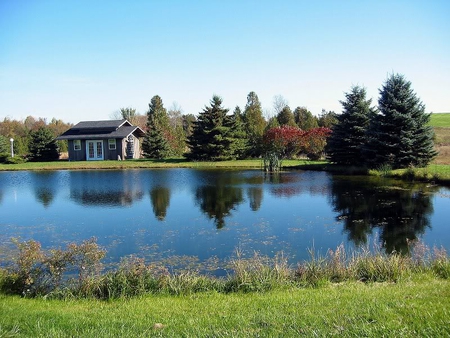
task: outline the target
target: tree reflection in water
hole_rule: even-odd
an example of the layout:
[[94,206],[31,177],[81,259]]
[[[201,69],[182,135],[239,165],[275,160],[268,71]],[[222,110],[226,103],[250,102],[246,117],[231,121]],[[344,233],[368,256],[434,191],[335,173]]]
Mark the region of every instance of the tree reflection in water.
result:
[[240,175],[236,175],[225,172],[219,171],[215,172],[196,172],[200,183],[195,190],[195,199],[202,212],[209,216],[209,218],[214,220],[217,229],[222,229],[225,225],[225,218],[231,214],[231,210],[235,209],[240,204],[244,201],[242,184],[245,179]]
[[263,197],[263,189],[260,187],[249,187],[247,190],[247,196],[249,200],[249,204],[252,211],[256,211],[260,209],[262,203]]
[[197,202],[203,212],[213,219],[217,228],[220,229],[225,226],[225,217],[229,215],[236,206],[243,202],[243,195],[242,188],[238,188],[231,186],[227,186],[219,183],[215,186],[204,186],[197,188],[195,196]]
[[98,171],[93,171],[79,172],[75,171],[69,173],[70,191],[70,199],[85,206],[101,206],[116,207],[131,206],[136,200],[141,200],[144,194],[141,189],[141,184],[135,172],[121,171],[110,171],[106,172]]
[[150,198],[153,210],[155,216],[158,220],[163,221],[167,214],[167,210],[170,203],[170,190],[168,187],[156,186],[150,190]]
[[45,171],[43,172],[31,172],[31,180],[35,194],[36,200],[42,204],[46,208],[50,206],[54,198],[55,192],[53,187],[58,186],[57,177],[57,173],[50,171]]
[[348,238],[357,245],[365,244],[374,227],[380,229],[380,239],[387,253],[395,252],[408,253],[408,241],[414,241],[425,232],[426,228],[430,227],[430,217],[433,211],[431,198],[436,189],[428,188],[421,184],[406,183],[380,178],[361,177],[353,178],[347,177],[343,178],[336,176],[332,181],[330,198],[334,211],[340,213],[336,218],[344,223],[344,231],[348,233]]

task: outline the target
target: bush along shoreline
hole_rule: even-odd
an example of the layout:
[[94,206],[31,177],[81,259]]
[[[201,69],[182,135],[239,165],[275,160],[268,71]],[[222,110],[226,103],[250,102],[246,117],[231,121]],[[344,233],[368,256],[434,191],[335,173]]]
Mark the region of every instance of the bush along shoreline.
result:
[[201,292],[235,293],[260,292],[290,288],[317,288],[331,283],[352,282],[361,282],[365,283],[386,282],[394,283],[421,274],[432,274],[435,278],[450,279],[450,260],[444,248],[430,248],[419,242],[410,243],[410,255],[403,255],[396,253],[386,254],[378,247],[370,248],[366,247],[348,252],[342,244],[322,257],[310,249],[310,259],[299,263],[295,266],[290,266],[282,253],[271,258],[255,253],[253,257],[245,258],[239,250],[229,261],[229,274],[222,278],[201,274],[195,269],[184,269],[174,272],[159,262],[147,263],[143,259],[135,257],[126,257],[116,268],[104,271],[101,264],[106,252],[93,238],[79,244],[71,243],[64,249],[42,250],[40,243],[32,240],[25,242],[14,241],[18,251],[16,258],[0,269],[0,292],[7,295],[20,295],[24,297],[67,298],[81,298],[108,299],[127,298],[151,294],[186,295]]

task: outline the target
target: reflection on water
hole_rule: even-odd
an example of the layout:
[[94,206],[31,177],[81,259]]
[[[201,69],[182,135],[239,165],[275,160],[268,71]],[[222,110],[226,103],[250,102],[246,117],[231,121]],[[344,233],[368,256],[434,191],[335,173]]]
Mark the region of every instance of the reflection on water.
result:
[[157,219],[161,221],[165,219],[170,202],[170,189],[166,187],[156,186],[150,190],[150,197],[153,211]]
[[343,243],[348,246],[364,245],[376,237],[387,251],[408,252],[407,240],[423,239],[430,246],[435,244],[450,248],[450,232],[448,228],[450,194],[448,189],[366,177],[334,177],[322,172],[283,172],[275,175],[251,170],[238,171],[222,170],[167,169],[163,170],[17,172],[0,172],[0,244],[8,243],[12,237],[32,238],[42,242],[44,247],[59,246],[69,241],[80,242],[93,236],[108,249],[110,261],[117,261],[125,255],[141,255],[149,259],[161,259],[171,256],[195,256],[202,262],[213,258],[228,259],[238,247],[251,252],[255,250],[270,256],[282,250],[294,262],[308,257],[308,249],[313,247],[323,254]]
[[55,192],[55,188],[57,185],[57,174],[51,171],[45,172],[33,172],[31,177],[33,187],[36,199],[39,202],[45,207],[49,207],[52,202],[54,198]]
[[256,211],[260,209],[263,199],[263,189],[260,187],[249,187],[247,190],[247,195],[249,200],[249,204],[252,211]]
[[112,207],[119,206],[131,206],[136,201],[142,199],[144,194],[139,184],[139,176],[132,171],[122,173],[119,171],[110,171],[106,172],[96,171],[88,171],[84,172],[78,171],[69,171],[70,198],[76,202],[86,206],[108,206]]
[[392,181],[380,178],[359,178],[353,179],[336,177],[331,183],[331,202],[334,209],[338,214],[337,219],[344,221],[344,231],[348,233],[349,239],[358,245],[365,244],[373,228],[380,228],[380,238],[388,253],[395,251],[405,253],[409,250],[407,241],[415,240],[430,227],[430,217],[433,211],[432,197],[439,187],[427,187],[422,184],[415,184],[400,182],[393,186]]
[[243,202],[243,196],[242,189],[230,186],[225,186],[218,181],[216,186],[204,186],[197,188],[195,196],[196,200],[202,211],[212,219],[213,219],[217,228],[220,229],[225,226],[225,217],[230,215],[231,211],[236,208],[239,204]]

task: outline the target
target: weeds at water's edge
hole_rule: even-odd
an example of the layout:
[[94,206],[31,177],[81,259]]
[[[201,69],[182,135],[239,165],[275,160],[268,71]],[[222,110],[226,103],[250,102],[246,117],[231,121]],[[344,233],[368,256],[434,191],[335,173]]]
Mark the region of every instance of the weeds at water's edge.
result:
[[256,253],[250,258],[244,258],[241,252],[237,250],[234,258],[229,261],[230,274],[223,278],[202,275],[195,271],[170,272],[168,268],[158,263],[147,264],[142,258],[126,257],[116,269],[101,273],[101,260],[105,254],[105,250],[98,246],[94,238],[79,244],[69,244],[66,250],[51,250],[44,252],[37,241],[16,242],[19,252],[17,259],[6,268],[0,269],[0,291],[7,294],[19,294],[26,297],[81,298],[93,298],[104,299],[125,298],[158,293],[180,295],[212,291],[225,293],[236,292],[263,292],[276,289],[298,287],[318,287],[326,284],[346,281],[377,282],[395,282],[413,275],[423,273],[432,273],[437,277],[446,279],[450,278],[450,259],[443,248],[429,248],[420,242],[410,243],[411,254],[407,256],[396,253],[386,254],[378,247],[361,249],[348,252],[342,244],[322,257],[310,249],[310,259],[299,263],[295,267],[289,266],[286,258],[281,253],[271,258]]

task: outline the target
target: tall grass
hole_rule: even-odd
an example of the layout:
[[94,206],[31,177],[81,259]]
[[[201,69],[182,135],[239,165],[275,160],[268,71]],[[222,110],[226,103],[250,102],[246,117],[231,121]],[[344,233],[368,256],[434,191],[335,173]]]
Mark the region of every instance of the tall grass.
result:
[[182,295],[211,291],[223,293],[247,292],[262,292],[285,288],[318,287],[326,284],[347,281],[357,281],[366,283],[383,282],[395,282],[419,274],[432,274],[440,278],[448,279],[450,275],[450,259],[443,248],[429,248],[420,242],[410,243],[411,255],[403,255],[396,253],[386,254],[380,246],[366,247],[349,251],[342,245],[322,256],[318,256],[312,248],[310,252],[310,258],[291,267],[282,252],[272,258],[255,253],[252,257],[246,259],[238,249],[229,263],[229,275],[223,278],[203,275],[197,271],[185,269],[177,272],[170,272],[168,268],[161,263],[148,264],[141,258],[131,257],[125,258],[117,268],[101,273],[97,270],[105,251],[92,239],[78,245],[70,244],[66,250],[59,249],[46,252],[41,250],[39,243],[33,241],[18,243],[19,254],[14,262],[7,267],[0,270],[0,291],[7,294],[17,294],[27,297],[43,296],[57,298],[87,298],[110,299],[135,297],[147,294],[159,294]]

